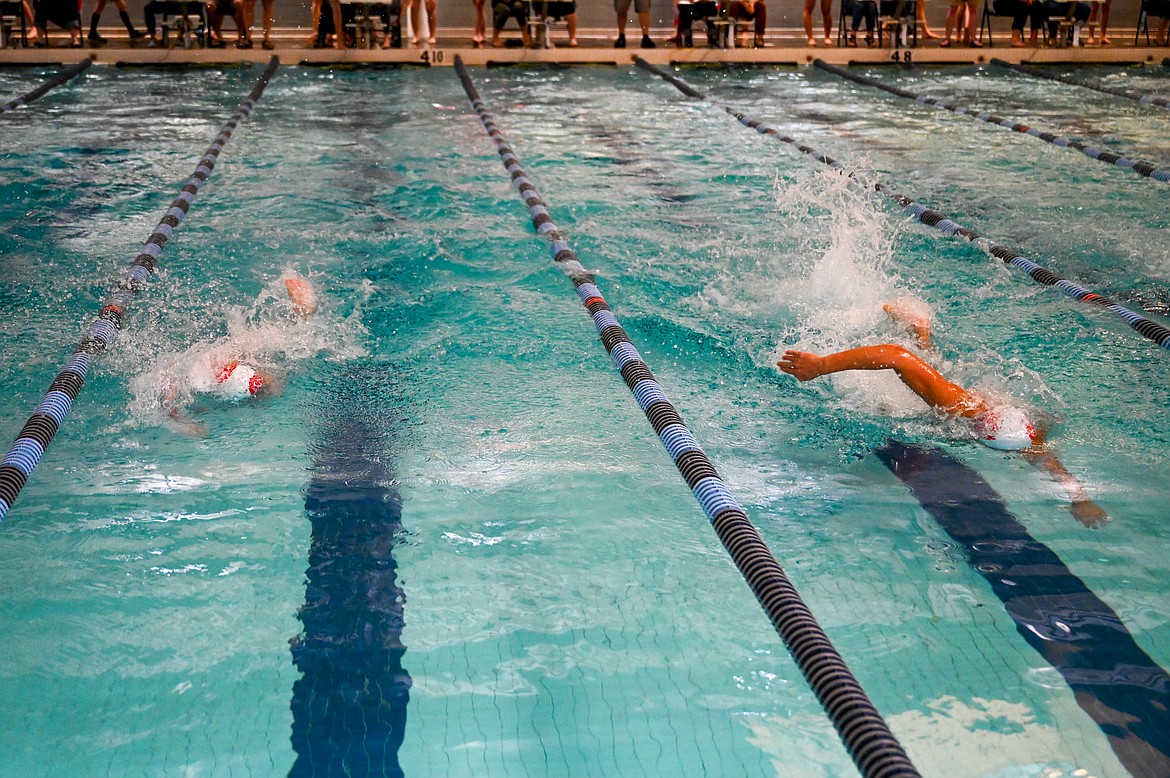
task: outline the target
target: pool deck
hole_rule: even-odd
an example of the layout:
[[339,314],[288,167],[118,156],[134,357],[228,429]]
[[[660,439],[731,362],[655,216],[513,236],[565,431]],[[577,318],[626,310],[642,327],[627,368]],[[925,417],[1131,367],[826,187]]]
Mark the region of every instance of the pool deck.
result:
[[654,30],[656,49],[612,48],[610,29],[580,29],[578,48],[562,45],[549,49],[470,47],[471,29],[444,29],[437,46],[399,49],[361,48],[341,50],[312,48],[306,45],[307,31],[289,28],[275,30],[276,50],[223,48],[152,48],[133,45],[115,29],[103,29],[111,43],[98,48],[69,48],[66,33],[51,30],[49,48],[0,48],[0,65],[72,64],[92,55],[99,64],[132,65],[219,65],[266,61],[275,54],[284,65],[378,65],[451,66],[457,54],[469,66],[515,65],[536,63],[630,65],[637,55],[656,65],[684,64],[745,63],[761,65],[808,66],[817,58],[833,64],[892,64],[896,52],[898,61],[922,64],[983,64],[995,57],[1011,63],[1052,64],[1057,63],[1135,65],[1170,63],[1170,47],[1122,45],[1134,40],[1133,28],[1112,30],[1113,46],[1011,48],[1005,31],[997,33],[998,45],[980,48],[956,47],[940,48],[935,41],[922,41],[918,47],[908,49],[809,47],[804,44],[802,30],[782,28],[768,32],[768,46],[761,48],[677,48],[662,42],[671,30]]

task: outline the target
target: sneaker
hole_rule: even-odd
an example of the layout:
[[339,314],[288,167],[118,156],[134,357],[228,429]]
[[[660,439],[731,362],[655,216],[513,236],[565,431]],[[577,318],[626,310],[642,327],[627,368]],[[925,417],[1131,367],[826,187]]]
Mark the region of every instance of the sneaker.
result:
[[624,34],[620,34],[617,38],[614,43],[614,48],[626,48],[626,39]]
[[656,45],[649,35],[643,35],[640,45],[642,49],[652,49],[656,47]]
[[101,45],[106,43],[107,39],[95,31],[90,31],[87,36],[87,40],[91,43],[97,44]]
[[146,38],[146,34],[144,32],[134,29],[128,32],[131,41],[138,41],[142,40]]

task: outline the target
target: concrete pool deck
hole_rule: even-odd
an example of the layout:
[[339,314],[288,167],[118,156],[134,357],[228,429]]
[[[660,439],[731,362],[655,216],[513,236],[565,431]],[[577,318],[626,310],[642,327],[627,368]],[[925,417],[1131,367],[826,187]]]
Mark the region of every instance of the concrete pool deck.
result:
[[[892,64],[894,60],[922,64],[985,64],[995,57],[1016,64],[1064,64],[1161,65],[1170,61],[1170,47],[1125,45],[1134,40],[1133,28],[1111,30],[1112,46],[1010,48],[1007,30],[996,30],[994,46],[940,48],[935,41],[921,41],[918,47],[900,49],[880,48],[807,47],[801,29],[781,28],[769,31],[766,48],[677,48],[662,41],[673,31],[667,27],[653,30],[656,49],[638,49],[636,35],[630,37],[630,48],[614,49],[611,30],[600,28],[578,30],[579,47],[568,48],[562,29],[554,32],[555,49],[471,47],[471,29],[443,29],[437,45],[394,49],[369,48],[333,49],[307,46],[308,29],[279,27],[274,33],[275,50],[233,48],[154,48],[130,45],[123,30],[102,27],[110,42],[102,47],[69,48],[66,32],[51,28],[49,48],[0,48],[0,65],[72,64],[92,55],[97,64],[136,65],[218,65],[265,62],[275,54],[284,65],[413,66],[451,66],[458,54],[468,66],[513,65],[552,63],[568,65],[592,64],[630,66],[637,55],[656,65],[729,63],[761,65],[806,66],[818,58],[833,64]],[[517,37],[516,30],[508,30],[506,37]]]

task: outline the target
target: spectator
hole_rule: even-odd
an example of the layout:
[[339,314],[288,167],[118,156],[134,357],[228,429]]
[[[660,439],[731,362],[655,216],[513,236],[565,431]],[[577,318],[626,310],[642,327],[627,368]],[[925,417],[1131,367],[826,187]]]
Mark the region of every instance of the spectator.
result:
[[[817,44],[813,33],[813,10],[817,0],[804,0],[802,17],[808,46],[812,47]],[[820,0],[824,29],[824,45],[827,47],[832,45],[831,31],[832,29],[831,0]]]
[[[1091,45],[1098,41],[1101,46],[1109,46],[1113,43],[1108,39],[1107,34],[1112,0],[1103,0],[1102,3],[1092,5],[1091,14],[1089,20],[1089,26],[1087,44]],[[1100,11],[1100,26],[1101,32],[1099,40],[1095,38],[1095,28],[1098,15]]]
[[956,43],[964,43],[970,47],[979,48],[983,45],[977,40],[974,33],[975,19],[974,0],[950,0],[950,5],[946,19],[945,37],[939,45],[945,48],[951,45],[952,40]]
[[82,46],[81,35],[80,7],[76,0],[34,0],[34,29],[36,33],[34,47],[43,48],[48,45],[47,25],[50,21],[60,27],[69,31],[71,38],[71,46],[78,49]]
[[[1044,23],[1046,12],[1042,3],[1035,0],[993,0],[992,8],[996,14],[1013,16],[1011,47],[1021,48],[1028,46],[1036,47],[1038,34]],[[1023,39],[1025,21],[1030,20],[1031,33],[1029,43],[1025,43]]]
[[1149,18],[1157,18],[1161,20],[1155,35],[1155,45],[1162,46],[1170,45],[1170,38],[1167,33],[1168,23],[1170,20],[1170,0],[1147,0],[1146,11],[1147,9],[1147,25],[1149,22]]
[[754,21],[754,45],[758,47],[766,46],[765,37],[767,12],[764,0],[733,0],[729,9],[729,16],[734,19]]
[[208,45],[215,48],[221,48],[225,45],[222,35],[222,24],[225,16],[231,16],[237,28],[236,48],[251,48],[251,42],[245,38],[246,25],[244,19],[243,0],[209,0],[206,7],[209,28]]
[[531,47],[531,35],[527,23],[527,14],[528,6],[526,0],[495,0],[493,7],[493,31],[492,46],[498,48],[504,45],[500,35],[509,18],[515,18],[521,31],[524,47]]
[[331,34],[334,47],[340,49],[347,49],[347,40],[344,31],[344,25],[342,8],[340,0],[330,0],[332,14],[324,19],[329,19],[332,32],[323,24],[322,9],[323,0],[312,0],[310,7],[313,28],[313,32],[310,38],[310,45],[317,47],[323,46]]
[[474,6],[474,31],[472,41],[473,48],[480,48],[484,46],[486,41],[486,0],[473,0]]
[[[857,47],[856,37],[863,17],[865,21],[867,34],[865,39],[868,47],[874,46],[874,33],[877,17],[877,0],[853,0],[851,30],[848,37],[848,47]],[[846,12],[843,4],[842,15]]]
[[[400,16],[400,24],[410,24],[412,32],[410,42],[412,46],[417,47],[420,42],[421,25],[422,19],[418,12],[418,0],[403,0]],[[428,44],[433,46],[437,43],[436,32],[436,0],[424,0],[427,26]]]
[[[634,8],[642,33],[641,48],[646,49],[654,48],[655,44],[650,37],[650,24],[649,15],[651,4],[650,0],[633,0]],[[614,48],[626,48],[625,32],[628,19],[628,13],[632,0],[614,0],[614,7],[617,14],[617,27],[618,35],[614,44]]]
[[[273,50],[275,47],[271,39],[273,23],[273,14],[274,0],[261,0],[262,6],[262,14],[263,34],[262,47],[266,50]],[[244,23],[246,48],[252,48],[252,29],[254,25],[255,0],[241,0],[245,19]]]
[[[87,38],[90,43],[102,45],[108,41],[98,33],[98,26],[101,15],[109,0],[98,0],[91,18],[91,23]],[[125,0],[114,0],[121,19],[128,32],[129,37],[132,42],[146,38],[145,34],[135,29],[129,16]]]

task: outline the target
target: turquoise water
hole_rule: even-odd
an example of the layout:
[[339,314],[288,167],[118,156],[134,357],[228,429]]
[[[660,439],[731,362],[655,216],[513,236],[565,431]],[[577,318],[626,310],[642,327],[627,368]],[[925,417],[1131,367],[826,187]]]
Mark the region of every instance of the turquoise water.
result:
[[[285,775],[294,761],[290,639],[298,634],[311,538],[304,498],[318,444],[340,413],[368,421],[403,507],[393,555],[404,597],[403,666],[413,679],[400,760],[405,775],[849,775],[855,770],[828,721],[610,364],[568,282],[552,266],[454,74],[449,69],[339,72],[283,68],[231,141],[130,317],[0,531],[0,587],[6,594],[0,692],[0,775]],[[986,776],[1126,775],[1096,725],[1078,708],[1062,678],[1023,642],[1002,606],[948,538],[870,451],[888,438],[940,443],[984,475],[1023,524],[1121,615],[1142,648],[1164,666],[1170,661],[1163,491],[1170,451],[1164,352],[1112,317],[1038,285],[969,244],[907,221],[884,200],[637,70],[472,70],[482,96],[636,346],[923,773]],[[0,298],[7,357],[0,365],[0,406],[13,438],[96,313],[107,282],[121,275],[259,70],[158,71],[96,68],[8,121],[0,171]],[[685,70],[690,83],[1098,292],[1162,316],[1170,311],[1166,186],[1053,146],[806,70]],[[1092,531],[1073,520],[1063,489],[1016,456],[994,452],[926,412],[887,375],[848,376],[801,385],[770,367],[779,349],[823,350],[905,337],[882,318],[881,302],[912,294],[931,305],[946,374],[1052,416],[1057,453],[1113,521]],[[194,410],[209,434],[191,439],[172,430],[152,391],[168,358],[262,321],[264,292],[288,269],[308,275],[321,290],[322,308],[307,329],[264,336],[289,376],[277,399]],[[1170,166],[1170,140],[1160,111],[995,70],[874,70],[876,77]],[[1163,71],[1093,70],[1085,76],[1168,94]],[[0,87],[15,96],[39,82],[41,72],[1,71]]]

